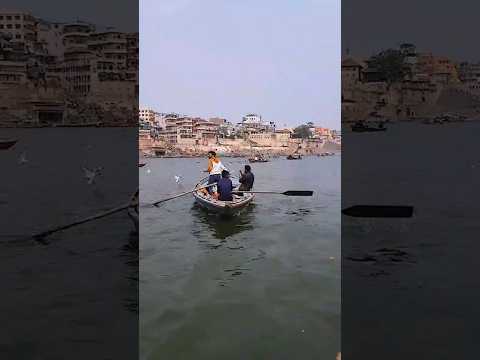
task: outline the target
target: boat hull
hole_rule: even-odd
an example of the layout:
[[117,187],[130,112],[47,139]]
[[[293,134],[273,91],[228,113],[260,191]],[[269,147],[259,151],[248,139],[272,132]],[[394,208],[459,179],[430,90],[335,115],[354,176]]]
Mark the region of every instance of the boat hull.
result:
[[351,126],[352,132],[375,132],[386,131],[386,128],[375,128],[363,127],[359,127]]
[[0,150],[6,150],[14,146],[17,142],[17,140],[0,140]]
[[[193,195],[195,200],[198,205],[206,209],[216,212],[220,214],[234,214],[240,211],[248,206],[252,202],[254,198],[254,194],[244,194],[244,196],[240,196],[234,195],[234,201],[224,201],[216,200],[206,196],[200,191],[193,192]],[[203,186],[207,183],[200,183],[195,186],[198,187]]]

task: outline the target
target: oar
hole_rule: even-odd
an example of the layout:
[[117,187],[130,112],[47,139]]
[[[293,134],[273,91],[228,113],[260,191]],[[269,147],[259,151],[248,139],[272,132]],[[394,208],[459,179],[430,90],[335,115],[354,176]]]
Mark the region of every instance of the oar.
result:
[[413,216],[413,206],[372,205],[356,205],[342,210],[343,214],[348,216],[355,217],[385,218],[408,218]]
[[159,204],[176,198],[187,195],[201,189],[207,188],[213,186],[217,184],[218,183],[214,183],[200,187],[198,187],[192,190],[182,193],[160,200],[152,204],[154,206],[158,207]]
[[45,237],[53,233],[70,228],[74,226],[78,225],[95,220],[105,217],[129,208],[135,206],[135,205],[130,202],[129,203],[109,210],[104,212],[99,213],[95,215],[84,218],[65,225],[58,226],[42,232],[32,235],[33,238],[40,239]]
[[282,192],[268,191],[232,191],[232,193],[240,194],[244,193],[263,194],[274,194],[290,196],[311,196],[313,195],[313,191],[301,190],[290,190]]

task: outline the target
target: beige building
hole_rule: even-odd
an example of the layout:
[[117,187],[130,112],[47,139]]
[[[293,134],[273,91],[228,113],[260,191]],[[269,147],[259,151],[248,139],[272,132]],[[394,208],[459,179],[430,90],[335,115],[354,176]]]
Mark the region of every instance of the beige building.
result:
[[12,42],[23,43],[27,49],[33,50],[33,46],[36,39],[36,28],[35,30],[36,19],[32,15],[27,12],[18,11],[0,10],[0,32],[8,34],[11,36]]
[[146,108],[140,108],[139,111],[139,120],[143,122],[148,123],[151,125],[154,125],[155,123],[155,114],[154,110]]
[[138,119],[135,115],[138,109],[138,34],[109,31],[98,32],[95,26],[86,22],[56,23],[43,20],[21,11],[0,11],[0,96],[2,107],[11,117],[28,124],[43,122],[70,122],[81,125],[83,118],[108,124],[126,122],[136,123]]
[[186,116],[171,115],[165,117],[165,128],[161,133],[162,137],[171,145],[180,145],[184,144],[199,145],[205,145],[217,142],[217,137],[219,125],[200,118],[194,118]]

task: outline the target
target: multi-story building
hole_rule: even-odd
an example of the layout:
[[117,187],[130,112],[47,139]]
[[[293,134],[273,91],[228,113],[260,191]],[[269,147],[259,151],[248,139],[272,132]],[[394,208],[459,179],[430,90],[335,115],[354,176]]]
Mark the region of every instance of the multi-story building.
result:
[[314,127],[313,133],[313,137],[316,138],[324,139],[328,139],[332,137],[331,130],[327,128],[319,127]]
[[27,49],[33,50],[33,47],[36,40],[36,30],[35,28],[36,20],[29,12],[17,11],[2,10],[0,13],[0,32],[10,34],[12,42],[21,43]]
[[223,138],[227,137],[231,137],[236,135],[236,131],[235,126],[231,123],[227,121],[225,123],[218,125],[218,136]]
[[187,116],[180,116],[175,114],[165,115],[165,129],[160,133],[165,140],[165,141],[172,145],[183,144],[189,144],[193,145],[198,144],[205,144],[212,143],[217,141],[219,125],[200,118],[195,118]]
[[[0,11],[0,97],[3,107],[34,124],[40,118],[45,119],[45,114],[55,112],[55,122],[65,118],[58,113],[65,110],[74,123],[79,124],[83,122],[80,118],[98,114],[102,121],[134,121],[138,95],[138,34],[116,32],[111,30],[98,32],[94,25],[86,22],[56,23],[43,20],[21,11]],[[117,112],[114,117],[111,111]],[[77,117],[79,113],[86,114]]]
[[37,38],[36,40],[49,55],[55,57],[59,60],[63,60],[63,55],[65,51],[65,47],[63,41],[63,35],[64,31],[62,23],[52,23],[45,21],[41,19],[37,19],[36,26],[36,32]]
[[458,83],[459,81],[457,70],[455,64],[449,59],[445,57],[439,56],[435,56],[430,53],[426,53],[417,55],[417,71],[421,74],[425,74],[430,77],[431,80],[435,82],[444,84],[453,83]]
[[203,119],[195,118],[193,126],[193,132],[197,140],[202,143],[211,143],[216,142],[218,137],[219,125],[215,123]]
[[480,63],[475,63],[461,62],[457,67],[459,75],[460,80],[464,85],[469,92],[475,95],[480,95]]
[[266,132],[275,132],[275,126],[276,128],[275,122],[271,121],[267,123],[263,121],[261,116],[257,114],[248,114],[242,117],[242,122],[237,124],[237,131],[246,134],[250,134]]
[[139,111],[139,119],[141,122],[148,123],[151,125],[155,125],[156,116],[155,115],[155,111],[151,109],[145,108],[140,108]]
[[166,114],[155,112],[154,114],[154,118],[155,118],[154,122],[157,128],[161,129],[165,128],[165,118]]
[[341,64],[341,75],[342,91],[345,87],[349,89],[357,84],[362,81],[362,72],[365,66],[362,62],[349,57],[343,60]]
[[253,114],[248,114],[242,117],[242,122],[245,124],[261,124],[262,122],[262,118],[260,115],[251,113]]
[[227,123],[227,119],[223,118],[215,117],[211,118],[209,118],[208,121],[212,123],[216,124],[220,126],[221,125],[225,125]]

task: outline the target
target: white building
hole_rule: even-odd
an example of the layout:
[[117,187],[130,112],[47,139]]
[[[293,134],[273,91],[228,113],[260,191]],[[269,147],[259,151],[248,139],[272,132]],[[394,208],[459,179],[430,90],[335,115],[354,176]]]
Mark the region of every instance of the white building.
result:
[[139,120],[142,122],[149,123],[152,125],[156,124],[155,123],[155,111],[151,109],[145,108],[140,108],[139,111]]
[[248,114],[242,117],[242,122],[246,124],[261,124],[262,122],[262,118],[260,115],[256,114]]

